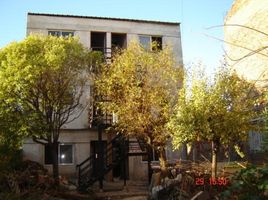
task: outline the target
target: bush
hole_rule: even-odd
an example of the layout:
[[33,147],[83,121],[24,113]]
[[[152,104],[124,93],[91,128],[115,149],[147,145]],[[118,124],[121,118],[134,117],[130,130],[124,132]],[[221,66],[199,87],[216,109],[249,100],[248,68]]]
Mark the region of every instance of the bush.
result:
[[22,158],[22,150],[14,149],[2,144],[1,146],[0,144],[0,171],[11,171],[17,169],[21,164],[23,159]]
[[231,181],[231,185],[221,195],[223,199],[229,199],[250,200],[263,200],[268,199],[268,165],[267,165],[263,167],[258,167],[251,165],[253,166],[250,166],[245,169],[243,169],[234,176]]

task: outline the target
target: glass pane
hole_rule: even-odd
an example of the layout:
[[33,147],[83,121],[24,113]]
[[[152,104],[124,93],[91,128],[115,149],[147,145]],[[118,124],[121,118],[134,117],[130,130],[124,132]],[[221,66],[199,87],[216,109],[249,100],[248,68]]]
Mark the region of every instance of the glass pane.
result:
[[59,154],[60,159],[60,163],[63,164],[69,164],[73,163],[73,146],[71,145],[60,145],[60,156]]
[[50,35],[59,37],[60,35],[60,31],[48,31],[49,36]]
[[63,37],[74,36],[74,32],[72,32],[68,31],[70,32],[62,32],[62,35]]
[[140,43],[145,49],[150,50],[151,37],[149,36],[139,36],[139,39]]

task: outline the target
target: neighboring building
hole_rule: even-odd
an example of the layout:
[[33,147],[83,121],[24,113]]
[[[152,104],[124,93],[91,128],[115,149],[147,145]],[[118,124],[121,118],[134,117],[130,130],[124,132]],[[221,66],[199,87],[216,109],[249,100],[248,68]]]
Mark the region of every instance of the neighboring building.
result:
[[[101,51],[109,58],[115,46],[123,48],[127,48],[130,41],[134,39],[141,42],[144,46],[149,48],[151,42],[154,41],[158,42],[160,48],[166,45],[170,45],[172,47],[177,63],[182,65],[182,55],[180,29],[180,24],[176,23],[153,21],[96,17],[46,14],[28,13],[27,28],[27,35],[32,34],[37,34],[63,36],[71,35],[79,37],[80,41],[84,46],[93,50],[97,50]],[[96,128],[92,127],[88,121],[89,117],[88,109],[85,109],[78,119],[69,124],[64,125],[61,131],[59,152],[60,174],[73,176],[77,174],[77,165],[85,160],[90,156],[97,156],[98,148],[98,132]],[[42,145],[35,143],[29,138],[23,145],[23,150],[25,158],[33,160],[45,165],[48,170],[52,171],[51,160],[47,153],[47,149]],[[146,157],[138,156],[130,156],[127,162],[127,172],[129,179],[133,179],[146,180],[148,176]],[[172,152],[172,146],[167,144],[167,157],[171,160],[179,159],[179,152]],[[93,83],[89,83],[87,92],[83,97],[83,103],[86,107],[90,94],[90,87]],[[120,177],[122,172],[122,166],[113,169],[113,177]],[[107,146],[107,135],[103,134],[102,139]],[[133,143],[131,148],[134,152],[137,145]],[[113,144],[113,148],[115,148],[116,144]],[[157,159],[157,155],[152,157]]]
[[227,60],[231,66],[238,74],[246,79],[255,83],[257,87],[268,87],[268,2],[265,0],[235,0],[225,19],[224,35],[224,39],[226,42],[226,52],[228,57]]
[[[231,69],[235,70],[238,75],[255,84],[256,88],[262,90],[267,89],[268,85],[268,2],[265,0],[235,0],[225,19],[224,36],[227,58],[227,62],[231,67]],[[249,134],[249,147],[252,152],[261,150],[262,138],[260,133],[251,131]]]

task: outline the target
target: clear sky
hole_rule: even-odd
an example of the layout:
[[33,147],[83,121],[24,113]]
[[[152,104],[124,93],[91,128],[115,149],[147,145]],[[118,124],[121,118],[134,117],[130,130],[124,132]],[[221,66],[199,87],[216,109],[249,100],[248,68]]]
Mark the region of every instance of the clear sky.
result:
[[222,25],[226,14],[232,4],[233,0],[0,0],[0,48],[15,40],[18,41],[24,39],[26,32],[26,20],[27,12],[34,12],[60,14],[80,15],[91,16],[111,17],[168,21],[181,23],[183,56],[184,62],[187,65],[192,62],[202,61],[207,67],[211,71],[218,66],[219,61],[222,57],[223,53],[223,44],[209,37],[205,36],[207,34],[215,37],[222,38],[223,34],[222,28],[217,28],[209,30],[205,28],[217,25]]

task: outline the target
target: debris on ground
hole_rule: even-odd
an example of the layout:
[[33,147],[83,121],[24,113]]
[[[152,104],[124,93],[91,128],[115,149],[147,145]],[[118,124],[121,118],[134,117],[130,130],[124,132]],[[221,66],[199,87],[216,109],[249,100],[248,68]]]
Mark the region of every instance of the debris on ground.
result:
[[[194,199],[198,199],[207,200],[211,199],[216,198],[220,191],[223,191],[226,185],[214,184],[211,179],[211,175],[208,167],[210,163],[196,163],[189,161],[185,161],[183,162],[179,162],[170,166],[169,167],[169,175],[163,178],[159,169],[160,168],[155,168],[154,172],[152,176],[151,183],[149,189],[149,193],[150,199],[155,200],[161,199],[162,200],[181,199],[179,200]],[[221,176],[220,172],[218,176]]]

